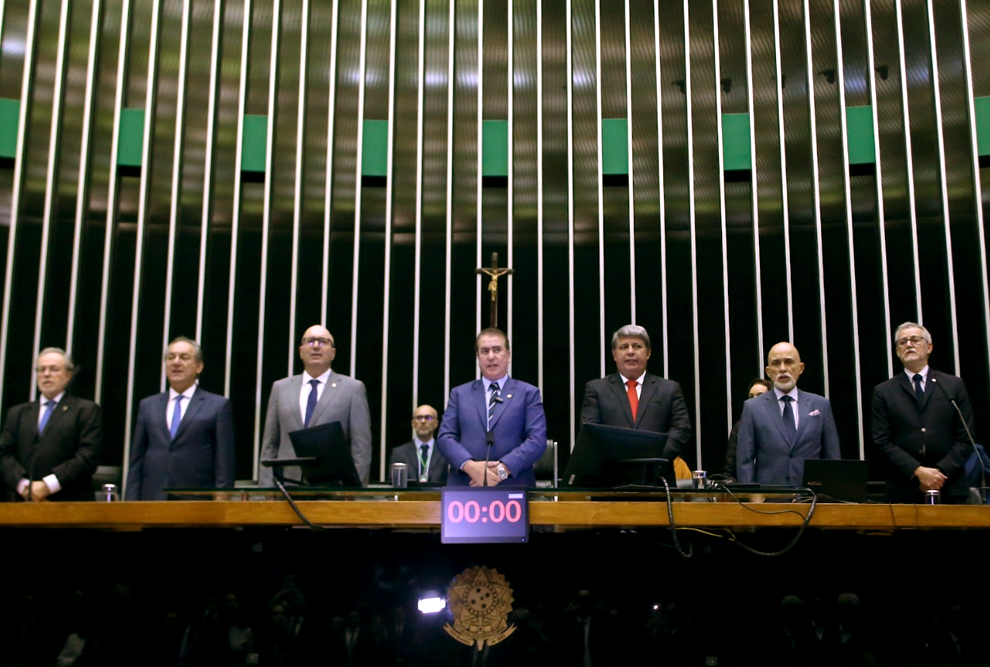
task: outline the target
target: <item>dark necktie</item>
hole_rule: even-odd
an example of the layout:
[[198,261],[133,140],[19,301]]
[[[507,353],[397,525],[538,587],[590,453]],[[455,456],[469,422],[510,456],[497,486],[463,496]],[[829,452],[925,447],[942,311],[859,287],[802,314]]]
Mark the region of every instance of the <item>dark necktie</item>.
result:
[[420,467],[420,476],[425,476],[427,467],[429,452],[429,446],[425,444],[421,446]]
[[793,436],[796,432],[796,428],[794,418],[794,414],[791,405],[794,399],[788,395],[784,395],[781,399],[784,403],[782,417],[785,429],[789,436]]
[[923,385],[923,376],[919,374],[915,374],[913,378],[915,393],[916,398],[919,404],[923,403],[924,394]]
[[635,421],[637,416],[639,399],[637,391],[638,381],[636,380],[627,380],[627,394],[630,404],[633,420]]
[[182,414],[181,410],[182,400],[186,397],[180,393],[176,398],[170,429],[170,437],[174,440],[178,429],[182,419]]
[[304,422],[304,427],[309,427],[310,422],[316,406],[318,398],[318,391],[319,379],[313,379],[308,382],[311,384],[311,391],[308,397]]
[[53,401],[49,400],[46,406],[46,410],[39,424],[38,431],[39,435],[42,433],[57,405],[57,401]]
[[492,382],[490,386],[491,395],[490,395],[488,411],[488,429],[490,430],[491,421],[494,415],[496,405],[499,401],[499,386],[497,382]]

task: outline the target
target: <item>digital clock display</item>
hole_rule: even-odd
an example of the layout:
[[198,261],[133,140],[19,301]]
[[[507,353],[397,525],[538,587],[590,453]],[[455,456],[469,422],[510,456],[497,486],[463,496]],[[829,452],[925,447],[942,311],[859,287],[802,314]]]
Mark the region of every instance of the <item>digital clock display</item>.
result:
[[499,487],[480,488],[470,487],[446,487],[442,490],[441,511],[441,535],[443,543],[481,543],[504,542],[522,543],[527,542],[529,533],[528,504],[525,490]]

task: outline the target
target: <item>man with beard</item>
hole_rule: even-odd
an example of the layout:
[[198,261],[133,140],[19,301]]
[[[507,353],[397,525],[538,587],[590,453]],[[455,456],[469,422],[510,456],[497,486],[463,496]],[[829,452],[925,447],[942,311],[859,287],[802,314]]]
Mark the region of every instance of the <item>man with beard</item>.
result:
[[739,425],[737,457],[737,480],[741,483],[756,483],[770,485],[799,486],[803,480],[804,461],[809,458],[840,459],[839,440],[829,401],[821,396],[796,389],[797,382],[805,367],[796,348],[790,342],[782,342],[773,346],[768,355],[767,375],[774,384],[774,389],[745,402]]

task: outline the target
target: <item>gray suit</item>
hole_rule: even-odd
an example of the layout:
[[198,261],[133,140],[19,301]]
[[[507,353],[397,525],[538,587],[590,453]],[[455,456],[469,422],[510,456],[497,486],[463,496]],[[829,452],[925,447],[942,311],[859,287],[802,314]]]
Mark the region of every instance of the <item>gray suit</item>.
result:
[[[371,460],[370,414],[364,383],[332,371],[311,418],[310,427],[339,421],[344,433],[348,436],[353,460],[363,485],[368,485]],[[268,406],[262,443],[261,460],[295,458],[296,454],[290,440],[289,433],[304,428],[300,405],[300,397],[303,375],[299,374],[278,381],[273,384]],[[262,467],[259,472],[259,484],[270,487],[273,483],[273,474],[270,468]],[[285,468],[286,477],[300,479],[301,471],[298,467]]]
[[799,389],[796,409],[799,417],[797,431],[790,436],[785,430],[776,392],[772,390],[745,402],[739,425],[737,456],[737,481],[744,483],[797,486],[802,485],[804,461],[809,458],[840,459],[839,440],[829,401],[821,396]]

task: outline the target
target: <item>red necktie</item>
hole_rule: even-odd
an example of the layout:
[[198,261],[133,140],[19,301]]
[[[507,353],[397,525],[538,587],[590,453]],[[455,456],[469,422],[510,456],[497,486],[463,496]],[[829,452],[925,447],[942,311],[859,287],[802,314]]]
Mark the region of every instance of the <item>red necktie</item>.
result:
[[635,421],[637,414],[639,399],[637,392],[637,387],[638,383],[637,380],[628,380],[627,383],[628,387],[627,392],[631,408],[633,419]]

